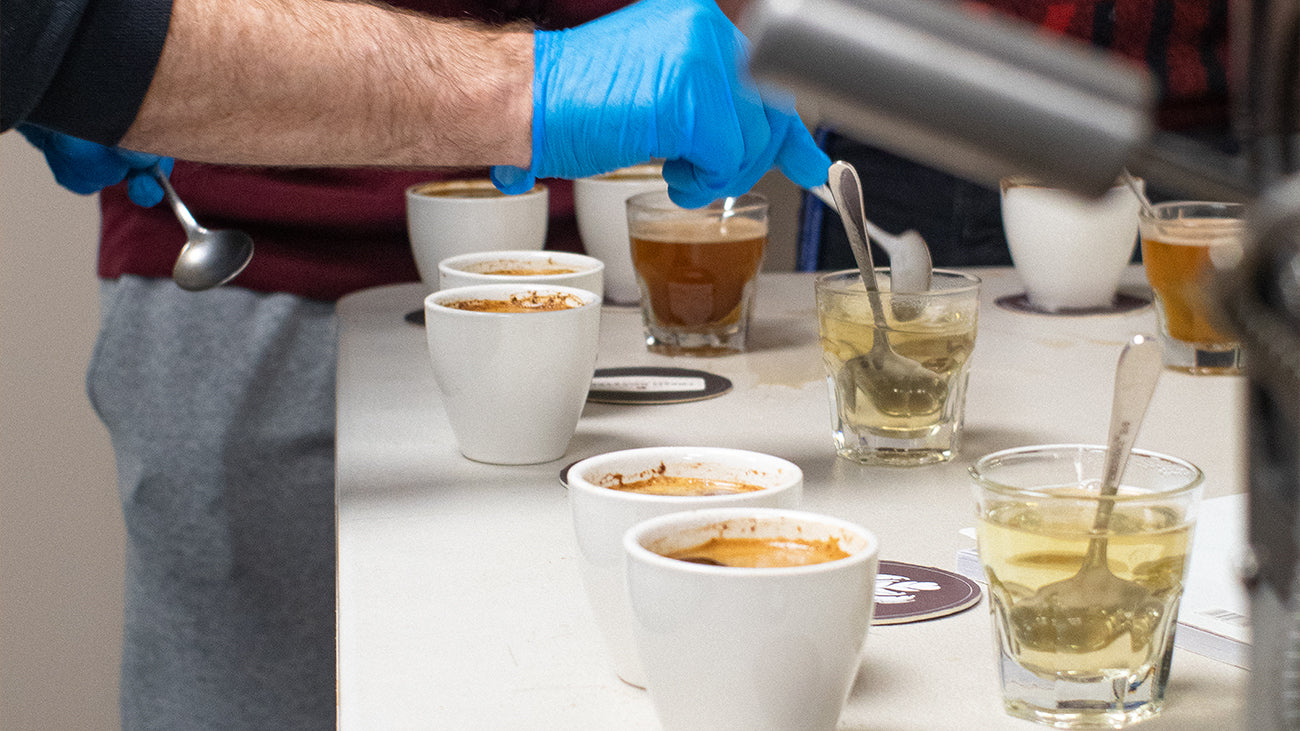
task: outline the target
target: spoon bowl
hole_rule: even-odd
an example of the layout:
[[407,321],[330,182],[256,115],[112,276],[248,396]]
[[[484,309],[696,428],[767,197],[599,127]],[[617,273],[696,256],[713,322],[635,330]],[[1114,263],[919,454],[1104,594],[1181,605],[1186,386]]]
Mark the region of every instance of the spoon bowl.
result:
[[[866,218],[863,210],[862,223],[863,235],[881,247],[889,256],[891,290],[897,292],[925,292],[931,287],[932,261],[929,250],[924,238],[917,230],[910,229],[896,235],[889,233]],[[838,214],[840,208],[828,183],[807,190]],[[909,302],[895,302],[893,307],[896,318],[909,321],[920,314]],[[842,176],[845,169],[852,169],[845,163],[837,163],[845,168],[832,168],[833,173],[838,170]],[[846,221],[846,229],[850,224]]]
[[254,246],[250,235],[238,230],[210,230],[199,225],[175,191],[166,175],[156,164],[150,172],[163,189],[165,197],[185,232],[187,239],[173,267],[173,280],[183,289],[190,291],[202,291],[225,284],[242,272],[252,258]]
[[253,241],[249,235],[239,230],[203,230],[192,233],[179,254],[173,268],[173,279],[181,288],[191,291],[201,291],[227,283],[241,272],[251,260],[253,252]]

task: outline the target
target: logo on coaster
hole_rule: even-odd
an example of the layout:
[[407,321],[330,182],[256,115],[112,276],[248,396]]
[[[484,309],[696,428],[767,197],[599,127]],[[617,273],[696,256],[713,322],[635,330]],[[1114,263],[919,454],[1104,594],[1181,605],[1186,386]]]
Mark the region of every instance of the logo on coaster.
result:
[[981,589],[977,583],[958,574],[934,568],[889,561],[879,561],[875,591],[875,606],[872,624],[879,625],[915,622],[946,616],[962,611],[978,603],[981,596]]

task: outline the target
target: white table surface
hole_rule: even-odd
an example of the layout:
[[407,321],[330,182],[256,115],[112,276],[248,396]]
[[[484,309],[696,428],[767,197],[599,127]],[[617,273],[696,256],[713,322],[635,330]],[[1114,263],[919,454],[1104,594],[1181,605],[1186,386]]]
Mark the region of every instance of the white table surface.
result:
[[[1155,331],[1153,310],[1091,317],[1052,317],[1014,313],[994,305],[995,298],[1020,291],[1010,269],[980,269],[984,285],[968,398],[965,443],[953,462],[920,468],[866,468],[836,457],[831,443],[828,396],[817,343],[812,274],[764,274],[760,282],[749,354],[712,359],[674,358],[646,353],[636,309],[605,307],[598,367],[669,365],[708,370],[733,380],[734,390],[713,400],[668,406],[587,405],[566,457],[553,463],[518,468],[469,462],[457,453],[428,362],[423,330],[401,317],[422,305],[422,285],[400,285],[356,293],[339,302],[337,489],[339,718],[341,729],[658,729],[647,694],[618,680],[609,668],[580,580],[561,468],[580,458],[617,449],[654,445],[712,445],[759,450],[792,460],[805,471],[804,507],[862,523],[881,537],[882,558],[955,570],[955,552],[973,543],[958,533],[975,522],[966,465],[981,454],[1016,445],[1072,441],[1105,442],[1115,361],[1129,334]],[[986,599],[973,609],[939,620],[871,628],[857,682],[841,718],[840,729],[1033,729],[1034,724],[1009,718],[1001,710]],[[1243,491],[1243,380],[1236,377],[1197,377],[1166,371],[1161,380],[1136,446],[1186,457],[1206,471],[1206,498]],[[1140,729],[1228,729],[1242,726],[1246,671],[1178,649],[1165,713]],[[1126,287],[1142,289],[1140,268],[1129,271]]]

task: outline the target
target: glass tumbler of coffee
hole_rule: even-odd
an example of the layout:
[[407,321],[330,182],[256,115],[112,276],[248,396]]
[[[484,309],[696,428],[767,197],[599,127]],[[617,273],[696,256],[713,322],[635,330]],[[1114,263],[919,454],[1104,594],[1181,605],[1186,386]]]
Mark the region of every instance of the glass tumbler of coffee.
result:
[[762,195],[752,193],[736,198],[717,201],[701,209],[683,209],[672,202],[665,191],[637,194],[626,201],[632,258],[640,290],[647,347],[650,351],[670,355],[716,356],[744,352],[755,291],[755,281],[762,264],[768,232],[768,202]]
[[1245,228],[1243,204],[1220,202],[1168,202],[1154,205],[1152,215],[1142,214],[1139,219],[1142,255],[1147,278],[1153,289],[1166,367],[1194,374],[1238,374],[1241,368],[1241,349],[1237,338],[1216,315],[1210,282],[1216,270],[1232,267],[1241,256]]

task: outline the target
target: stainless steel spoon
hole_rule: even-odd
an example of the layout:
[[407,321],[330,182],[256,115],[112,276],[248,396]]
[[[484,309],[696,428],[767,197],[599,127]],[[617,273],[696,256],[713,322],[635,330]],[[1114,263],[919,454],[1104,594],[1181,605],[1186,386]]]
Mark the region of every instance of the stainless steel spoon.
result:
[[880,298],[866,232],[860,181],[854,168],[846,162],[837,161],[829,169],[829,184],[845,229],[866,290],[875,326],[871,348],[867,353],[849,359],[840,370],[836,380],[849,408],[856,408],[856,392],[861,391],[869,395],[877,411],[892,417],[915,417],[938,413],[947,399],[947,381],[918,363],[895,352],[888,341],[889,324]]
[[[929,290],[932,272],[932,261],[928,247],[923,237],[918,231],[910,229],[897,235],[891,234],[872,223],[863,215],[862,222],[869,239],[875,242],[889,255],[891,290],[899,292],[923,292]],[[829,185],[824,184],[807,190],[833,210],[839,210]]]
[[163,189],[168,202],[186,234],[187,239],[173,267],[173,279],[183,289],[190,291],[201,291],[225,284],[243,271],[253,256],[253,241],[249,235],[240,230],[210,230],[199,225],[179,197],[161,169],[156,164],[150,172]]
[[1159,341],[1136,334],[1121,352],[1116,372],[1111,420],[1099,494],[1100,498],[1087,551],[1076,575],[1047,585],[1011,606],[1010,617],[1018,639],[1032,648],[1045,651],[1096,651],[1109,645],[1125,632],[1133,634],[1135,647],[1152,617],[1158,617],[1162,604],[1146,586],[1114,576],[1107,561],[1108,533],[1117,492],[1138,432],[1163,366]]
[[1151,202],[1145,194],[1143,189],[1139,184],[1136,178],[1126,169],[1120,174],[1124,181],[1136,198],[1143,214],[1149,218],[1157,218]]

